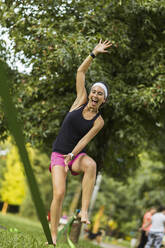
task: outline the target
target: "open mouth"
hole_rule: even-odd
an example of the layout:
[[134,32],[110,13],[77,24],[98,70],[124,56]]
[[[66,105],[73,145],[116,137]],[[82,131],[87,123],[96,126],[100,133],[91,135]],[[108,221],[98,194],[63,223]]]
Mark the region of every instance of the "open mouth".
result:
[[95,106],[98,102],[98,100],[94,99],[92,99],[92,102]]

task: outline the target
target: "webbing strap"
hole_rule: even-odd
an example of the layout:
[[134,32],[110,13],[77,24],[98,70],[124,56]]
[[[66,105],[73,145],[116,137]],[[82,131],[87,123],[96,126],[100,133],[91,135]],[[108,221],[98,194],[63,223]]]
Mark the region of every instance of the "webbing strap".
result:
[[67,235],[67,240],[70,247],[71,248],[76,248],[76,247],[71,240],[70,237],[71,228],[73,223],[76,219],[78,217],[74,216],[71,223],[70,224],[68,228]]
[[20,157],[23,163],[28,183],[31,193],[32,197],[38,216],[43,228],[46,237],[49,244],[52,244],[52,240],[47,220],[43,202],[41,198],[38,186],[31,166],[26,148],[23,134],[21,125],[20,124],[17,120],[17,112],[15,108],[11,97],[9,93],[9,85],[7,74],[6,66],[4,63],[0,62],[0,95],[2,98],[3,102],[3,110],[5,114],[5,118],[7,121],[8,127],[15,140],[16,144],[18,148]]
[[60,240],[61,236],[65,234],[66,231],[67,233],[67,241],[69,245],[70,248],[76,248],[76,247],[70,239],[70,234],[72,226],[75,220],[77,220],[78,212],[79,214],[80,210],[78,208],[75,213],[60,231],[58,232],[57,241]]

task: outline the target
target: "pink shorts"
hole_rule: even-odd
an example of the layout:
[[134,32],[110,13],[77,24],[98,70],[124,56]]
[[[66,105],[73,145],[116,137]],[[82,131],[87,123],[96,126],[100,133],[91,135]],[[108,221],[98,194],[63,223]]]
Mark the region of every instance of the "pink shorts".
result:
[[[64,159],[63,155],[57,152],[52,152],[51,157],[51,163],[49,167],[49,171],[51,172],[53,166],[57,166],[56,165],[65,167],[66,166],[64,162]],[[82,153],[84,152],[80,153],[77,155],[76,155],[74,159],[70,161],[68,167],[69,165],[69,170],[70,170],[72,175],[78,175],[80,174],[73,171],[72,170],[72,165],[75,160],[76,162],[76,159],[83,155],[86,155],[86,153]]]

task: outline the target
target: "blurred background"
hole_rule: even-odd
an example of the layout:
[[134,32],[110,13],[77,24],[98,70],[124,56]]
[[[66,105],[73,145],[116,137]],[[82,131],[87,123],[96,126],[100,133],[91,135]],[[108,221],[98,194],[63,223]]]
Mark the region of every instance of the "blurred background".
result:
[[[109,98],[101,113],[106,122],[104,128],[88,146],[88,153],[96,160],[98,169],[98,178],[90,210],[92,224],[90,228],[95,233],[103,229],[105,241],[116,240],[125,240],[130,242],[133,238],[138,238],[143,216],[148,209],[153,206],[158,207],[165,204],[164,184],[165,178],[165,69],[165,31],[164,27],[165,19],[165,2],[161,0],[127,0],[123,1],[109,0],[92,1],[61,0],[37,1],[39,0],[11,1],[0,0],[0,63],[5,63],[8,70],[9,89],[18,112],[18,120],[23,127],[26,145],[34,173],[36,177],[46,209],[48,214],[52,195],[51,176],[49,172],[50,156],[53,143],[65,115],[75,98],[75,77],[77,68],[101,38],[110,40],[113,44],[108,54],[100,54],[93,62],[86,76],[86,83],[88,91],[91,84],[97,81],[104,81],[108,84],[110,93]],[[3,110],[3,103],[0,97],[0,209],[3,214],[11,213],[37,221],[37,215],[28,188],[24,171],[15,143],[8,130],[8,125]],[[67,191],[63,205],[64,215],[71,216],[81,203],[81,176],[75,177],[68,174],[67,183]]]

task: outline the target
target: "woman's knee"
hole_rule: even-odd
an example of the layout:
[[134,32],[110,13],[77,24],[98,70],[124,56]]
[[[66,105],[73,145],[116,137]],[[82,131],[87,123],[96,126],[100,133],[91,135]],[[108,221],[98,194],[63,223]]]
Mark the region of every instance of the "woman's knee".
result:
[[63,200],[65,193],[65,189],[63,188],[61,189],[57,189],[53,190],[53,199],[56,200]]
[[97,166],[95,161],[93,159],[89,158],[87,158],[84,165],[84,170],[86,171],[90,171],[94,173],[96,173],[96,166]]

